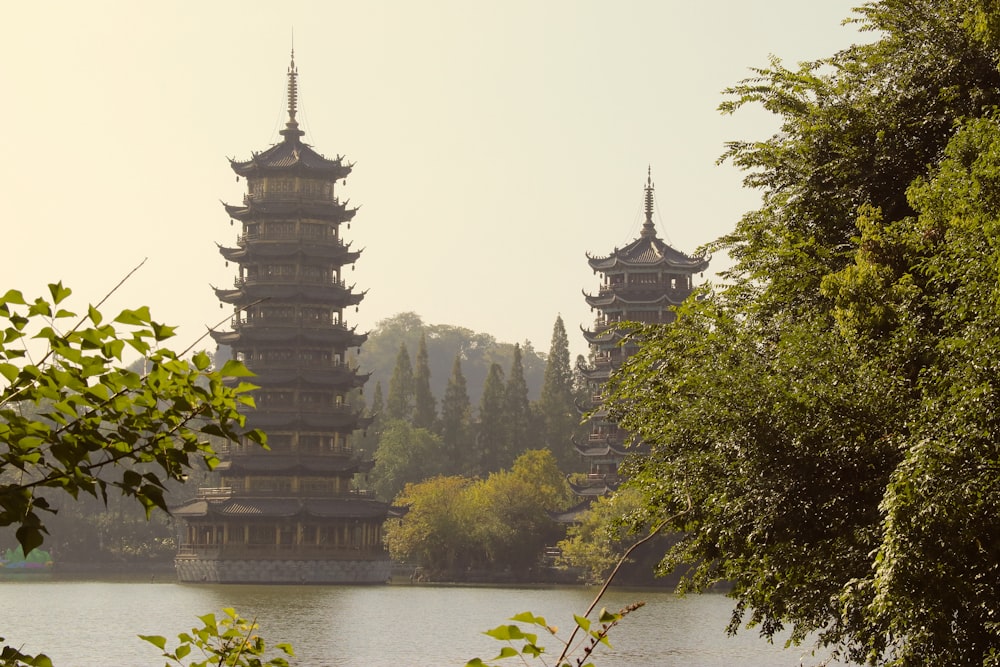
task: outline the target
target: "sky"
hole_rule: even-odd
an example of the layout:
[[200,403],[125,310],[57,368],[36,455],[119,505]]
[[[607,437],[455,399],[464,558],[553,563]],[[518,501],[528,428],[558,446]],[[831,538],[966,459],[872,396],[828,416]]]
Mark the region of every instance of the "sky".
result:
[[[158,2],[60,0],[11,4],[0,29],[0,80],[6,101],[0,108],[0,220],[3,226],[1,285],[35,295],[57,279],[73,289],[76,309],[98,301],[137,265],[146,262],[109,300],[106,311],[148,304],[157,320],[179,326],[175,348],[183,348],[232,315],[230,306],[221,309],[211,286],[230,287],[236,271],[219,256],[216,244],[234,245],[237,234],[220,202],[240,203],[245,190],[229,167],[228,157],[243,160],[277,142],[287,117],[286,74],[292,44],[299,73],[299,121],[306,142],[328,157],[343,155],[356,166],[338,195],[360,209],[343,237],[365,251],[346,279],[368,293],[358,310],[344,315],[363,332],[399,312],[416,311],[426,323],[460,326],[547,352],[556,316],[564,319],[573,355],[587,351],[580,329],[594,322],[582,295],[599,287],[585,254],[606,255],[638,236],[647,168],[654,181],[658,235],[687,254],[729,231],[760,196],[742,188],[740,171],[717,160],[728,140],[766,138],[777,128],[775,120],[756,108],[723,117],[717,110],[725,91],[776,56],[788,65],[829,55],[865,37],[842,23],[858,0],[700,0],[439,0]],[[715,257],[703,281],[727,266],[726,257]]]

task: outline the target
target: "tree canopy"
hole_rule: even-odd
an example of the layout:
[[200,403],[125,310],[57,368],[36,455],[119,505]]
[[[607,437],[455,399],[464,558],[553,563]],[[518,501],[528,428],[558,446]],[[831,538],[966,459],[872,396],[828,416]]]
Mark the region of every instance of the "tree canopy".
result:
[[1000,582],[1000,467],[998,298],[1000,199],[1000,128],[995,110],[1000,98],[1000,54],[993,36],[1000,14],[991,4],[964,0],[886,0],[862,6],[859,21],[879,39],[788,70],[777,60],[731,90],[724,112],[757,102],[779,117],[782,128],[768,140],[732,142],[725,157],[747,171],[746,184],[762,191],[762,205],[711,247],[734,258],[725,282],[683,305],[674,326],[633,329],[642,346],[614,378],[607,402],[618,421],[650,444],[652,453],[625,466],[630,483],[649,499],[640,523],[650,526],[692,504],[668,529],[687,532],[660,564],[663,571],[687,563],[692,589],[730,580],[736,602],[730,630],[749,622],[770,638],[787,626],[794,642],[813,635],[820,645],[853,661],[877,665],[1000,665],[995,593]]

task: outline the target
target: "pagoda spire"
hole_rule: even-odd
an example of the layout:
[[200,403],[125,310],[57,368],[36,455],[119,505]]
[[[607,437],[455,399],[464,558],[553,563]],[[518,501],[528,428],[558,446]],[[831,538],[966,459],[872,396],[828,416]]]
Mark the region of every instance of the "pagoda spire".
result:
[[287,74],[288,78],[287,88],[288,120],[286,124],[286,128],[279,133],[286,138],[286,141],[297,141],[299,137],[303,136],[304,132],[300,130],[296,119],[298,91],[297,90],[297,78],[298,74],[294,59],[294,46],[291,51],[291,59]]
[[653,220],[653,209],[654,211],[653,198],[654,187],[651,178],[651,166],[647,167],[647,183],[645,187],[645,220],[640,234],[642,238],[655,237],[656,235],[655,226]]

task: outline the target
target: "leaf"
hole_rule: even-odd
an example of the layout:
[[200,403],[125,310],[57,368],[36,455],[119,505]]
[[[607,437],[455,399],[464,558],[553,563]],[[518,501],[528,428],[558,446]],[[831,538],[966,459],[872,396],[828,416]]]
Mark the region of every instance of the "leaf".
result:
[[91,320],[95,326],[100,324],[103,318],[102,314],[93,306],[89,304],[88,309],[88,315]]
[[591,621],[584,617],[574,614],[574,618],[578,626],[585,631],[589,631],[591,626]]
[[9,289],[0,300],[0,304],[7,304],[26,305],[23,295],[19,290]]
[[9,382],[13,382],[17,377],[20,371],[15,365],[5,362],[0,364],[0,372]]
[[166,644],[166,638],[162,636],[154,635],[141,635],[141,634],[137,636],[142,640],[152,644],[162,651],[165,650]]
[[54,304],[58,304],[70,295],[73,291],[68,288],[63,286],[61,282],[53,284],[49,284],[49,290]]
[[226,362],[218,374],[224,377],[251,377],[255,375],[241,362],[231,359],[226,361]]

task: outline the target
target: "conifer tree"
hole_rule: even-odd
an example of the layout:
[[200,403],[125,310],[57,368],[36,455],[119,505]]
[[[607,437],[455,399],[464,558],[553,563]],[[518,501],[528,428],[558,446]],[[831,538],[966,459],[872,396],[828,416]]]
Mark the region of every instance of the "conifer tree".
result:
[[451,374],[448,381],[441,406],[441,436],[447,459],[450,463],[450,469],[444,472],[453,474],[467,472],[469,468],[472,430],[471,425],[471,408],[466,381],[461,369],[461,353],[455,355]]
[[423,334],[420,340],[414,372],[414,400],[415,404],[413,418],[413,425],[418,428],[423,428],[433,431],[437,421],[436,402],[431,390],[429,360],[426,342],[426,338]]
[[390,381],[385,410],[386,422],[396,419],[411,421],[413,416],[414,402],[414,378],[412,364],[405,343],[400,345],[395,367]]
[[558,315],[554,325],[539,403],[540,413],[544,423],[543,432],[544,446],[551,450],[564,469],[570,467],[576,462],[572,455],[572,437],[579,421],[579,414],[574,402],[574,378],[571,366],[568,339],[562,318]]
[[353,441],[356,452],[364,458],[371,457],[376,450],[384,421],[384,400],[381,382],[376,382],[375,388],[373,392],[371,406],[366,410],[367,415],[373,417],[372,423],[364,431],[355,433]]
[[534,448],[531,425],[532,415],[528,398],[528,388],[524,373],[521,350],[519,345],[515,344],[511,367],[506,386],[504,400],[506,440],[506,457],[501,466],[505,468],[512,464],[515,457],[526,450]]
[[506,454],[506,434],[504,412],[505,395],[504,374],[499,364],[492,363],[483,388],[479,414],[479,426],[476,442],[477,463],[476,472],[482,474],[498,470],[502,467]]

